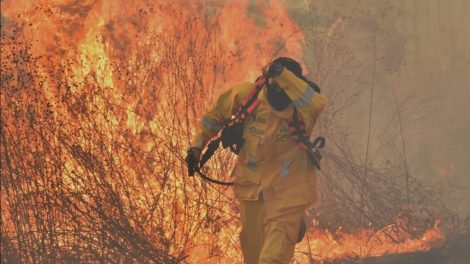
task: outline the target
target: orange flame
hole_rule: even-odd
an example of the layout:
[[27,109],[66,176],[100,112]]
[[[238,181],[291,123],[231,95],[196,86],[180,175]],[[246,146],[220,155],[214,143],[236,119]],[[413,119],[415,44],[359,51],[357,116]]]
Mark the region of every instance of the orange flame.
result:
[[304,254],[311,252],[315,259],[324,260],[347,259],[359,259],[367,257],[373,257],[391,254],[397,254],[420,251],[427,251],[434,247],[439,245],[445,240],[445,236],[440,227],[440,220],[437,219],[433,227],[425,231],[421,237],[417,238],[413,238],[405,231],[395,225],[389,225],[377,231],[370,229],[364,229],[358,230],[352,233],[345,233],[340,229],[335,232],[319,229],[315,227],[308,232],[308,238],[296,248],[298,252],[304,252],[303,256],[299,254],[299,259],[306,259]]

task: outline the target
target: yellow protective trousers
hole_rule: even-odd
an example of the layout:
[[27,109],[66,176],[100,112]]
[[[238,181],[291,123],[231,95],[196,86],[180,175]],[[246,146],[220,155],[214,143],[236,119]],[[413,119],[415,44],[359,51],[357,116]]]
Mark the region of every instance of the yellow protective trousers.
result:
[[242,231],[240,235],[240,239],[245,263],[250,264],[286,264],[290,262],[293,256],[300,229],[302,218],[304,214],[304,208],[270,219],[267,218],[263,198],[261,194],[259,199],[255,201],[240,200],[240,214],[242,226]]

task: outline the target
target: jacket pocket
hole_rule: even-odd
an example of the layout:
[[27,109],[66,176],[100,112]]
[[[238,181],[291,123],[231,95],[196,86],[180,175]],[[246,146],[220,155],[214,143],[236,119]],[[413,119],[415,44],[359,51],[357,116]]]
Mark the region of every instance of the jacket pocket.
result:
[[260,180],[259,173],[250,168],[244,165],[237,164],[236,170],[241,170],[235,173],[234,187],[234,191],[237,197],[244,200],[257,200],[258,196],[260,184]]

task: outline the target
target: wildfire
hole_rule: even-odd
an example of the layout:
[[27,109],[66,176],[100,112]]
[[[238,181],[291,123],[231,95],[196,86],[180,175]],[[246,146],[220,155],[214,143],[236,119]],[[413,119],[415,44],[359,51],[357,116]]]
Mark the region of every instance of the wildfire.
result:
[[432,228],[425,231],[425,232],[420,238],[413,238],[404,230],[394,225],[387,226],[377,231],[370,229],[364,229],[358,230],[352,233],[345,233],[340,229],[335,232],[331,232],[314,227],[309,230],[308,235],[309,238],[297,247],[297,252],[302,253],[298,256],[300,260],[306,260],[305,254],[311,252],[312,255],[320,260],[351,259],[359,259],[367,257],[381,256],[388,254],[396,254],[428,250],[444,241],[445,237],[444,233],[440,230],[440,220],[437,220]]
[[[235,83],[254,80],[262,66],[275,57],[283,55],[301,59],[304,34],[290,16],[282,1],[253,3],[249,1],[228,1],[207,6],[206,1],[178,1],[174,3],[141,1],[11,1],[2,1],[2,47],[2,74],[13,79],[2,79],[2,132],[6,131],[1,152],[9,153],[8,158],[2,154],[2,173],[2,230],[10,244],[2,244],[2,251],[11,250],[11,254],[25,261],[44,255],[51,258],[88,259],[111,257],[123,251],[130,253],[118,260],[136,259],[169,261],[155,252],[165,252],[174,260],[192,263],[235,263],[242,259],[238,242],[239,225],[233,195],[230,190],[219,190],[183,177],[185,167],[180,158],[200,115],[220,91]],[[325,231],[315,227],[308,231],[309,238],[298,246],[297,261],[304,261],[306,252],[311,251],[315,259],[328,260],[426,250],[445,238],[437,223],[416,240],[403,232],[393,233],[388,226],[378,232],[368,229],[359,230],[351,234]],[[220,166],[211,172],[227,176],[227,166]],[[34,64],[20,57],[22,51],[37,59]],[[26,74],[33,76],[26,85],[20,81]],[[406,239],[392,242],[389,236]],[[4,36],[12,41],[5,45]],[[36,245],[40,240],[44,248]]]

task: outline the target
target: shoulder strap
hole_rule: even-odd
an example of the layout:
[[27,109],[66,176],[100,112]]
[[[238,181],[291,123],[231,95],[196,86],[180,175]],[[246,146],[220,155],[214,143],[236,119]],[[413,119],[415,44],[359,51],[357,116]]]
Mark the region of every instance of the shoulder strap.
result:
[[311,143],[305,135],[305,125],[303,119],[301,115],[298,111],[296,107],[294,107],[293,115],[292,116],[289,120],[289,130],[291,131],[292,139],[303,149],[308,151],[311,147]]
[[293,115],[289,120],[289,130],[291,131],[292,139],[296,142],[299,147],[307,152],[310,158],[318,169],[321,169],[320,165],[320,161],[321,157],[320,151],[325,145],[325,137],[317,137],[312,143],[305,134],[305,124],[303,120],[300,112],[294,107]]
[[242,101],[242,105],[240,106],[239,110],[235,116],[235,121],[234,119],[231,123],[244,121],[248,116],[249,115],[254,112],[255,109],[259,106],[260,102],[261,101],[257,98],[261,90],[265,83],[265,78],[262,76],[257,79],[254,86],[244,98]]

